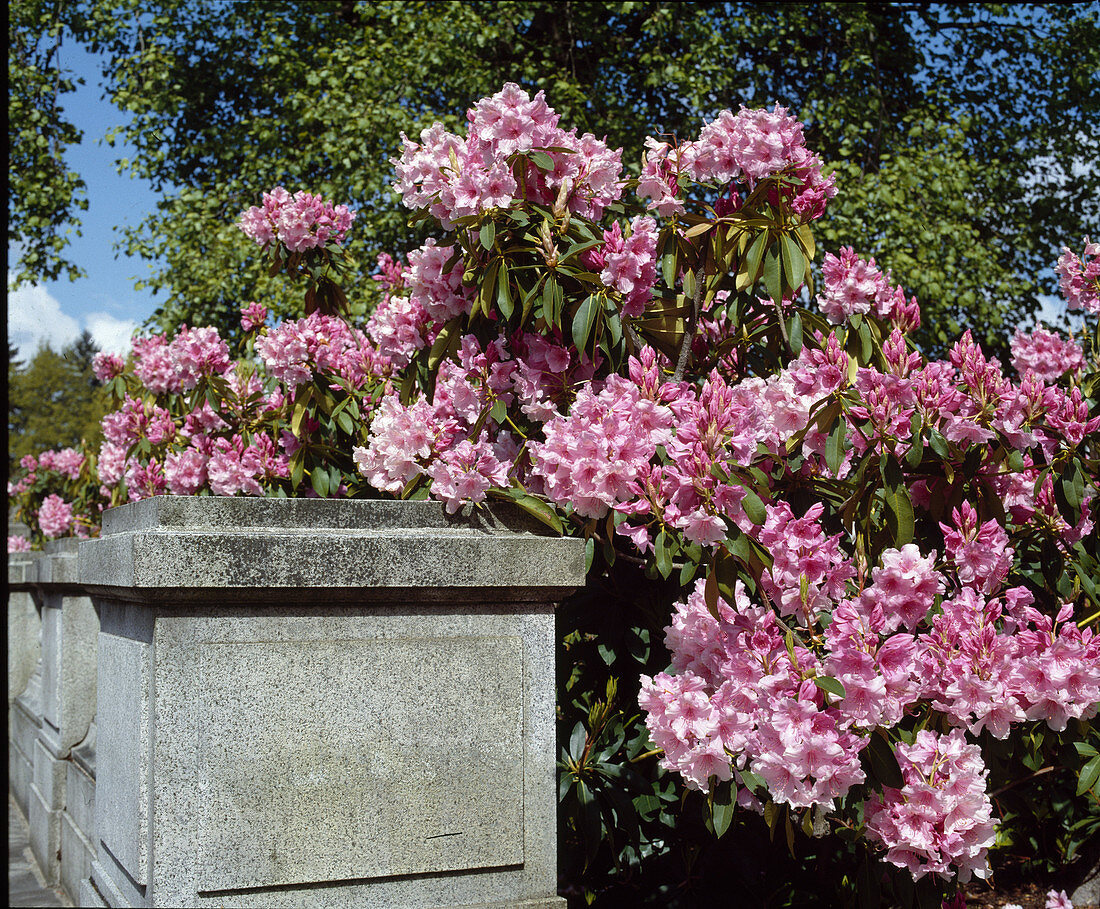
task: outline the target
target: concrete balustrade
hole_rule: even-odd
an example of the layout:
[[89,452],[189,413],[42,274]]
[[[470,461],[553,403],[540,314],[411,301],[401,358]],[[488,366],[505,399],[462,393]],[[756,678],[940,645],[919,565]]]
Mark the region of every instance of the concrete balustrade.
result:
[[27,817],[33,770],[34,748],[41,725],[41,619],[31,594],[31,577],[35,564],[43,555],[38,552],[8,553],[9,602],[8,607],[8,702],[9,787],[24,816]]
[[100,617],[95,757],[96,860],[80,894],[81,905],[152,906],[560,907],[556,892],[554,680],[554,604],[585,579],[582,542],[550,535],[520,512],[494,509],[450,517],[438,503],[157,497],[105,512],[102,537],[79,546],[80,578]]
[[[30,572],[31,589],[41,620],[41,710],[38,736],[33,747],[33,778],[28,799],[28,818],[31,848],[48,884],[62,883],[71,896],[78,895],[81,879],[88,876],[92,855],[90,846],[95,835],[81,806],[73,806],[77,817],[85,819],[85,829],[81,830],[68,810],[69,775],[83,773],[72,761],[73,748],[87,740],[96,709],[97,644],[99,625],[93,605],[78,581],[77,539],[50,541]],[[62,878],[62,855],[66,852],[66,876]],[[63,833],[69,842],[67,851],[62,848]]]

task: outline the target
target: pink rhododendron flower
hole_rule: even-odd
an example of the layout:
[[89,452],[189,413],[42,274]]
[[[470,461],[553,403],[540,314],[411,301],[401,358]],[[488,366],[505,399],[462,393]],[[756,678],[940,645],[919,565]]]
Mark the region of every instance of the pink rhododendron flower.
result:
[[72,448],[66,448],[54,454],[51,469],[73,480],[78,479],[86,461],[84,454]]
[[93,372],[97,380],[102,383],[106,383],[122,373],[125,368],[125,361],[118,355],[106,352],[97,352],[93,359]]
[[980,524],[977,513],[969,502],[964,501],[960,507],[952,510],[953,526],[941,523],[947,549],[947,556],[954,562],[960,582],[984,593],[989,593],[997,589],[1007,576],[1012,566],[1013,549],[1009,544],[1008,535],[995,519]]
[[900,789],[884,787],[882,795],[874,794],[866,805],[867,836],[887,848],[886,861],[909,870],[916,880],[931,872],[951,880],[956,874],[962,883],[974,876],[985,878],[989,872],[987,853],[994,840],[992,809],[985,783],[988,772],[983,766],[979,746],[967,744],[961,729],[942,736],[928,730],[918,732],[912,745],[897,743],[894,748],[906,784]]
[[8,535],[8,548],[7,550],[9,554],[19,552],[28,552],[31,548],[30,541],[25,537],[17,535]]
[[[515,83],[507,83],[499,93],[482,100],[466,113],[469,126],[466,138],[446,132],[439,123],[421,133],[421,143],[412,142],[402,133],[403,154],[393,162],[397,179],[393,186],[409,209],[428,208],[447,230],[455,220],[497,208],[509,208],[518,197],[545,204],[555,203],[560,195],[570,211],[592,218],[600,217],[605,207],[621,197],[621,150],[610,150],[604,142],[589,134],[578,136],[575,130],[565,131],[558,126],[559,116],[547,106],[542,91],[533,98]],[[546,171],[532,164],[521,170],[522,187],[507,159],[512,155],[543,149],[553,167]]]
[[341,245],[357,213],[344,205],[334,206],[319,196],[301,190],[292,196],[282,187],[277,187],[269,193],[264,193],[262,206],[249,208],[241,214],[238,227],[261,247],[270,246],[276,239],[293,252],[316,248],[323,248],[330,243]]
[[169,344],[168,351],[175,369],[179,388],[185,392],[194,388],[200,378],[221,374],[230,368],[229,348],[213,326],[192,329],[184,324]]
[[379,353],[389,359],[395,368],[400,369],[408,365],[417,351],[427,346],[429,318],[423,306],[409,297],[387,295],[372,313],[365,331],[376,345]]
[[1052,889],[1047,892],[1044,909],[1073,909],[1073,904],[1064,890],[1058,892]]
[[1066,372],[1080,368],[1084,365],[1084,352],[1072,338],[1065,339],[1055,333],[1037,326],[1029,335],[1017,330],[1011,342],[1012,365],[1022,377],[1029,370],[1045,382],[1054,383]]
[[181,452],[170,452],[165,459],[164,472],[169,491],[174,495],[194,495],[207,484],[206,457],[197,447],[191,447]]
[[44,536],[48,538],[56,538],[66,535],[73,527],[74,517],[71,503],[67,503],[54,493],[45,497],[37,515],[39,526]]
[[871,314],[879,318],[896,320],[903,331],[911,329],[914,320],[919,326],[919,311],[915,298],[907,304],[902,289],[891,284],[889,273],[883,273],[872,258],[866,260],[856,255],[852,247],[844,247],[839,257],[827,252],[822,269],[823,289],[817,296],[818,305],[832,324],[841,324],[854,314]]
[[169,342],[165,335],[153,335],[148,337],[133,338],[132,347],[135,359],[134,372],[139,381],[150,391],[156,394],[168,392],[178,392],[180,388],[179,375],[169,350]]
[[427,316],[438,322],[444,322],[469,310],[473,296],[472,290],[462,285],[462,266],[460,261],[444,274],[444,267],[454,254],[454,246],[438,247],[433,237],[419,250],[408,254],[409,267],[406,277],[410,304],[422,307]]
[[601,387],[593,383],[582,388],[568,416],[555,418],[544,425],[545,443],[529,443],[535,475],[543,478],[547,496],[555,502],[572,504],[578,513],[588,517],[602,517],[617,503],[634,498],[630,484],[630,479],[650,461],[659,445],[671,440],[672,413],[665,407],[642,397],[637,386],[628,379],[612,373]]
[[246,332],[250,332],[263,326],[268,316],[268,312],[267,308],[254,301],[247,304],[241,311],[241,323],[242,329]]
[[508,486],[508,465],[499,460],[491,445],[482,440],[474,444],[467,439],[448,449],[425,469],[425,474],[432,479],[431,494],[446,503],[446,511],[453,514],[464,504],[485,501],[487,489],[493,487],[502,488]]
[[1067,247],[1062,247],[1062,254],[1055,269],[1060,279],[1060,290],[1066,301],[1068,310],[1073,311],[1082,309],[1089,314],[1100,313],[1100,243],[1091,242],[1085,237],[1083,254],[1079,257]]
[[632,220],[630,237],[623,239],[618,222],[609,231],[605,231],[603,250],[604,266],[600,276],[603,283],[623,294],[623,314],[635,319],[642,315],[646,301],[650,299],[656,279],[656,265],[655,256],[657,237],[656,221],[647,217],[638,217]]

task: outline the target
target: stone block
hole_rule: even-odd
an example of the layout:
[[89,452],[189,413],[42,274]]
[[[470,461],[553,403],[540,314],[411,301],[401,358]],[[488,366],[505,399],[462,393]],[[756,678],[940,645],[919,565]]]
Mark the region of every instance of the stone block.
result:
[[90,909],[106,909],[109,905],[97,888],[91,877],[81,881],[80,885],[79,898],[76,902],[78,906]]
[[93,843],[68,812],[62,811],[60,821],[60,864],[59,873],[61,886],[75,905],[86,905],[80,902],[81,883],[92,875],[92,865],[95,855]]
[[25,818],[29,812],[29,798],[33,777],[33,763],[15,746],[14,742],[9,742],[9,790]]
[[105,513],[104,536],[80,546],[81,575],[100,613],[96,818],[99,847],[91,882],[107,904],[157,906],[556,907],[556,865],[553,601],[584,580],[583,546],[579,542],[540,534],[517,512],[448,517],[437,503],[155,498]]
[[80,749],[74,749],[66,769],[66,786],[64,810],[74,824],[90,840],[95,841],[95,804],[96,782],[94,775],[94,770],[90,770],[86,762],[78,759]]
[[42,796],[37,786],[32,783],[29,796],[29,811],[27,817],[31,850],[39,866],[46,884],[52,887],[58,885],[60,878],[60,810],[52,809]]
[[76,583],[78,564],[75,539],[49,542],[42,558],[33,566],[33,590],[41,613],[42,711],[43,720],[42,735],[50,740],[51,748],[66,757],[72,747],[85,738],[96,707],[96,656],[98,621],[93,605]]
[[29,815],[29,793],[33,781],[34,761],[34,747],[39,737],[41,721],[36,712],[34,693],[37,689],[33,683],[37,677],[32,677],[32,682],[24,693],[13,703],[9,718],[10,727],[9,754],[9,783],[11,790],[25,817]]
[[64,758],[52,751],[48,743],[39,738],[34,744],[33,757],[33,765],[34,769],[33,784],[46,805],[52,810],[58,810],[64,806],[67,769],[67,763]]
[[[39,661],[40,651],[41,620],[29,591],[10,585],[9,589],[8,612],[8,699],[9,711],[13,701],[23,693]],[[11,554],[9,558],[9,578],[12,573]]]

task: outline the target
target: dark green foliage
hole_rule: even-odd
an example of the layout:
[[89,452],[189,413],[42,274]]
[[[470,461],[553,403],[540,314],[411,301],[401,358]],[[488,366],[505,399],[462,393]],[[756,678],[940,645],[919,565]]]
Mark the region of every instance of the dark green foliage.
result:
[[47,347],[41,347],[26,365],[13,361],[13,352],[9,343],[8,398],[9,422],[8,460],[9,475],[22,456],[48,450],[76,446],[82,439],[95,446],[101,438],[100,420],[107,411],[107,400],[92,371],[92,360],[98,349],[87,331],[60,354]]
[[65,22],[65,0],[12,0],[8,7],[8,93],[9,149],[8,246],[19,258],[8,267],[14,283],[57,279],[62,273],[75,280],[83,271],[64,256],[69,230],[80,232],[76,212],[87,208],[83,180],[64,165],[65,149],[81,141],[82,133],[65,119],[60,99],[76,87],[59,66]]
[[[565,124],[606,136],[635,168],[645,134],[693,138],[705,120],[724,107],[780,102],[806,121],[810,146],[837,170],[840,194],[817,229],[824,250],[848,244],[876,256],[923,305],[922,345],[937,354],[967,326],[988,349],[1003,350],[1005,333],[1037,308],[1037,295],[1056,286],[1050,266],[1061,242],[1078,241],[1099,219],[1100,174],[1088,166],[1098,151],[1100,28],[1097,3],[1013,7],[997,4],[946,6],[628,2],[570,3],[279,2],[212,6],[198,0],[87,0],[64,7],[72,30],[107,56],[107,92],[134,120],[123,132],[139,152],[121,165],[165,193],[156,212],[124,236],[127,251],[159,262],[146,284],[168,295],[154,321],[164,329],[186,322],[233,328],[236,308],[254,296],[284,315],[301,306],[282,280],[264,275],[232,221],[272,185],[309,189],[360,207],[352,248],[360,274],[369,274],[378,251],[405,252],[421,241],[389,187],[402,130],[414,138],[436,119],[455,130],[466,108],[510,79],[544,91]],[[360,297],[352,307],[365,312],[371,301]]]

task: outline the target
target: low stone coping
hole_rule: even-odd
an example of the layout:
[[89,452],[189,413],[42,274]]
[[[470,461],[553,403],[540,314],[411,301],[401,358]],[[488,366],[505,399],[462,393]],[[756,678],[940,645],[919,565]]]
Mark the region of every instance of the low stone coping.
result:
[[8,553],[8,579],[9,589],[14,592],[25,592],[30,589],[35,563],[39,561],[43,554],[38,551]]
[[88,591],[126,600],[202,601],[230,588],[239,603],[281,589],[324,591],[323,604],[348,601],[361,589],[437,591],[431,595],[444,600],[458,592],[494,588],[496,600],[550,599],[585,583],[584,549],[580,539],[559,537],[515,506],[479,508],[448,516],[441,503],[380,500],[281,499],[157,496],[104,512],[102,537],[79,544],[79,579]]
[[32,585],[53,585],[64,588],[66,592],[79,586],[78,567],[78,540],[74,538],[65,538],[46,542],[44,550],[28,572],[28,578]]

